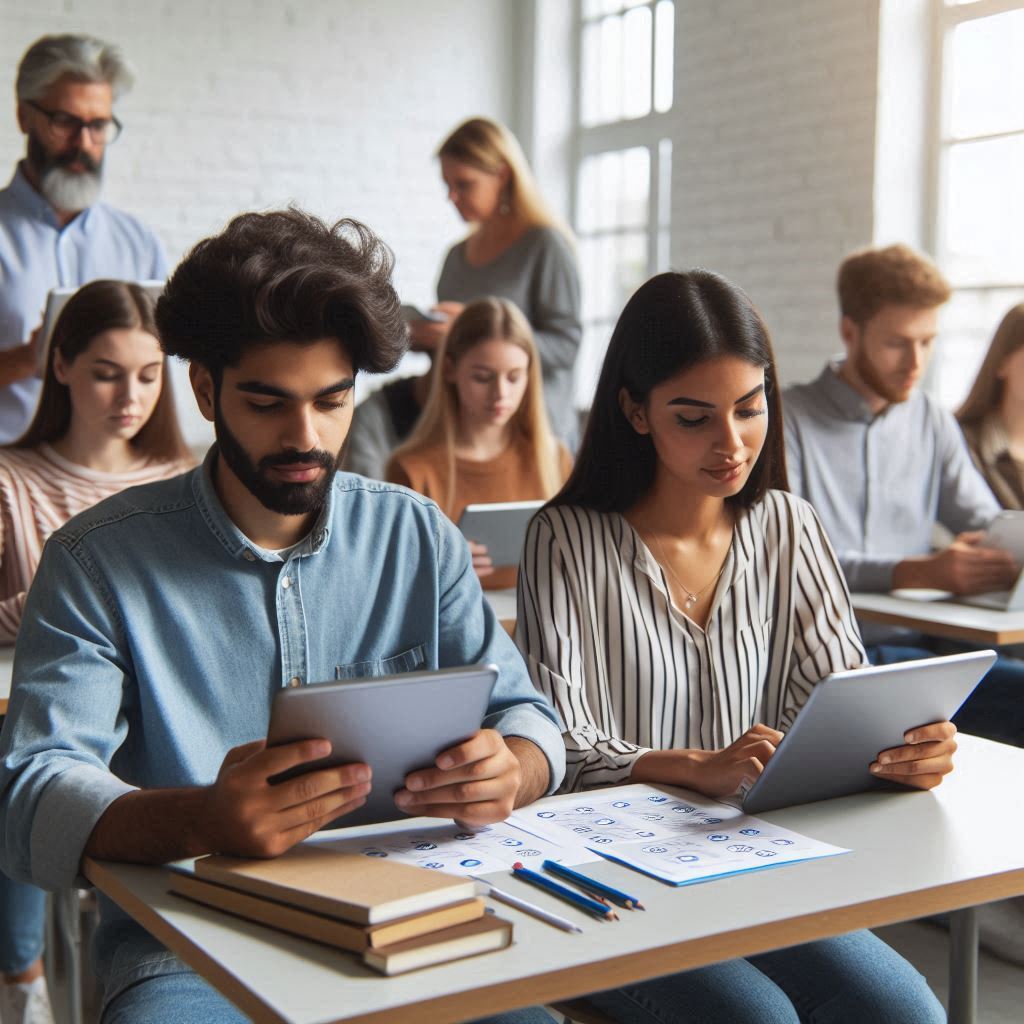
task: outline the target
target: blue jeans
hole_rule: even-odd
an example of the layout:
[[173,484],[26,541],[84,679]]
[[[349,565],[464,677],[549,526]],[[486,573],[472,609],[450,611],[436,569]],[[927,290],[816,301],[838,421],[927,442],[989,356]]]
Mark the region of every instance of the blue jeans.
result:
[[[212,1024],[246,1024],[250,1019],[191,970],[160,975],[140,981],[119,993],[103,1011],[101,1024]],[[487,1018],[476,1024],[552,1024],[551,1017],[540,1008],[527,1008]],[[417,1020],[415,1008],[410,1008],[409,1020]]]
[[621,1024],[844,1024],[945,1024],[945,1011],[919,972],[871,932],[861,931],[839,937],[684,972],[589,996],[589,1002]]
[[[1024,746],[1024,660],[1001,655],[962,707],[952,718],[958,730],[985,738],[1018,746]],[[936,639],[927,641],[929,646],[913,647],[890,645],[881,645],[867,648],[868,660],[873,664],[881,665],[951,654],[977,649],[954,641]]]
[[45,895],[43,891],[35,887],[17,882],[0,873],[0,974],[18,974],[25,970],[42,955],[45,918]]

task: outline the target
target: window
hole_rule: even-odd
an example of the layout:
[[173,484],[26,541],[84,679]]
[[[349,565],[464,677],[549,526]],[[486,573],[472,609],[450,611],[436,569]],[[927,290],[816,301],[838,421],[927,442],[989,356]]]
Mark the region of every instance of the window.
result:
[[670,190],[672,148],[666,116],[673,100],[674,6],[672,0],[578,0],[579,83],[574,152],[574,226],[578,237],[583,296],[583,341],[576,369],[576,400],[581,409],[589,407],[611,330],[628,297],[646,278],[668,267]]
[[953,406],[964,398],[996,327],[1009,307],[1024,300],[1024,192],[1024,83],[1024,0],[936,0],[940,22],[941,60],[941,101],[939,107],[937,198],[937,256],[955,291],[943,319],[943,358],[937,365],[931,386],[942,403]]

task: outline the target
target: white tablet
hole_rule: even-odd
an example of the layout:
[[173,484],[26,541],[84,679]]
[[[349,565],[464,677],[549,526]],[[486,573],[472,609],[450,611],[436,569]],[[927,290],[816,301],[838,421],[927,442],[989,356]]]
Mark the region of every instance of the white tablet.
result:
[[543,506],[544,502],[538,500],[484,504],[471,504],[466,507],[458,523],[460,530],[468,539],[485,545],[494,566],[518,566],[528,525],[534,514]]
[[439,753],[473,736],[482,726],[498,671],[492,664],[469,667],[410,672],[399,675],[342,682],[323,683],[279,690],[273,701],[267,739],[268,747],[310,738],[326,738],[332,743],[332,754],[279,777],[277,781],[327,766],[358,762],[370,764],[373,773],[372,790],[364,806],[340,820],[338,824],[351,825],[393,820],[407,816],[394,803],[393,794],[404,785],[405,776],[411,771],[430,767]]
[[[50,290],[47,297],[39,348],[39,367],[42,372],[45,368],[54,328],[61,312],[68,301],[79,289],[78,287],[59,287]],[[144,280],[135,282],[146,291],[155,302],[163,292],[164,281],[156,280]]]
[[952,718],[996,660],[995,651],[987,650],[838,672],[818,683],[765,769],[741,801],[744,812],[755,813],[892,785],[873,776],[868,767],[882,750],[904,745],[904,733],[911,728]]

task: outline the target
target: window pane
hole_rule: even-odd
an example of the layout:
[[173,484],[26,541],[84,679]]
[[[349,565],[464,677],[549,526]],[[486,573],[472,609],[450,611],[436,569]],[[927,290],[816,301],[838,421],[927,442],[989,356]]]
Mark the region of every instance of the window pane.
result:
[[661,0],[656,5],[655,26],[655,65],[654,106],[656,111],[663,112],[671,110],[673,99],[674,3],[670,0]]
[[1024,196],[1020,184],[1024,177],[1024,136],[1014,136],[952,146],[949,150],[943,214],[944,232],[943,244],[944,268],[955,284],[1024,282],[1024,248],[1020,241],[1024,233]]
[[580,76],[581,96],[581,120],[584,125],[593,125],[600,121],[599,103],[600,99],[601,59],[601,23],[593,23],[584,27],[581,42],[581,72]]
[[620,119],[622,108],[622,19],[618,17],[609,17],[599,22],[600,48],[599,96],[596,123],[605,123]]
[[966,289],[956,291],[951,300],[941,313],[938,356],[933,362],[927,388],[945,408],[954,409],[965,399],[996,329],[1003,317],[1010,308],[1024,300],[1024,287],[976,290]]
[[1024,17],[1024,11],[1018,10],[963,23],[953,29],[951,49],[951,111],[950,130],[954,137],[971,136],[1024,128]]
[[575,403],[577,408],[587,409],[591,407],[604,355],[614,327],[614,321],[601,321],[585,325],[575,368]]
[[657,222],[659,226],[666,227],[670,224],[671,210],[672,144],[671,139],[661,139],[658,144],[659,176],[659,189]]
[[628,11],[622,19],[622,48],[623,82],[622,115],[627,118],[643,117],[651,111],[652,53],[652,27],[651,8],[644,6]]
[[646,227],[649,216],[650,155],[646,148],[638,147],[628,150],[603,153],[585,158],[581,163],[579,180],[576,223],[578,231],[583,234],[629,227]]

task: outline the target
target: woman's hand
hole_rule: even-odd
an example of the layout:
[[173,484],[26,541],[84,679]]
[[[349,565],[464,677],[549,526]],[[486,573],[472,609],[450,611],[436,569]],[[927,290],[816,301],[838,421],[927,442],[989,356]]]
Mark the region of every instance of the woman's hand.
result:
[[691,789],[712,797],[723,797],[735,793],[742,784],[755,781],[783,738],[783,733],[762,724],[756,724],[726,748],[717,751],[683,750],[651,751],[637,760],[631,774],[631,781],[669,784]]
[[472,558],[472,564],[478,578],[482,579],[490,575],[495,571],[486,546],[471,540],[468,542]]
[[453,302],[442,302],[431,308],[431,312],[443,313],[446,318],[442,321],[437,321],[425,319],[412,321],[409,325],[411,347],[414,351],[435,352],[442,346],[446,338],[452,322],[464,308],[464,304]]
[[919,789],[930,789],[940,784],[944,776],[953,771],[953,755],[957,748],[955,739],[956,727],[948,720],[910,729],[904,736],[906,745],[882,751],[870,766],[871,772],[880,778],[886,779]]

